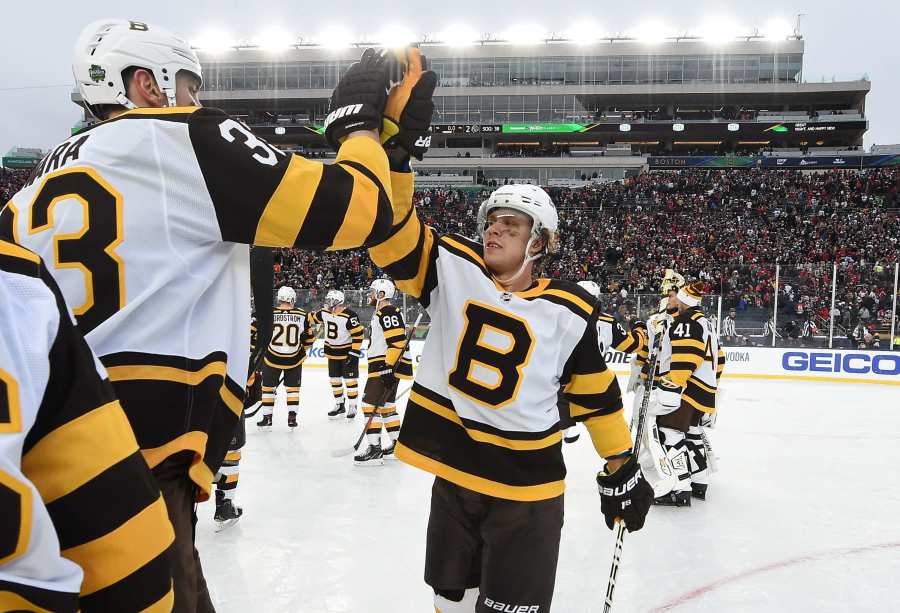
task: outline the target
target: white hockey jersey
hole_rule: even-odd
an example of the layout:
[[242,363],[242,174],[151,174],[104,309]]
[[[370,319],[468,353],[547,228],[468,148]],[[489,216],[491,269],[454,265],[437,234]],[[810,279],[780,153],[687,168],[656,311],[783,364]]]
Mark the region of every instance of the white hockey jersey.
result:
[[692,307],[674,316],[669,325],[666,336],[662,340],[659,375],[679,388],[681,393],[681,402],[705,413],[714,413],[716,409],[716,393],[718,381],[723,371],[725,357],[713,324],[698,307]]
[[541,279],[526,291],[507,293],[496,284],[484,264],[481,244],[456,235],[441,236],[420,223],[411,202],[412,180],[410,173],[392,173],[397,222],[389,240],[369,250],[374,262],[392,276],[399,289],[419,299],[432,319],[395,452],[399,459],[472,490],[500,498],[516,500],[542,500],[562,495],[564,488],[565,467],[562,456],[557,397],[561,389],[569,396],[571,417],[586,424],[599,453],[608,458],[631,449],[630,433],[623,417],[620,390],[599,349],[592,296],[574,283]]
[[89,344],[104,364],[151,467],[182,449],[196,452],[190,474],[207,498],[215,470],[220,465],[241,411],[248,361],[250,310],[248,244],[319,249],[349,248],[374,243],[388,231],[392,217],[387,159],[379,144],[366,137],[348,138],[331,166],[281,152],[256,137],[245,126],[218,110],[189,108],[136,109],[68,138],[41,162],[29,182],[0,213],[0,236],[7,236],[45,257]]
[[165,554],[174,536],[160,492],[140,454],[135,437],[108,381],[70,316],[53,278],[34,253],[0,240],[0,611],[85,612],[171,610],[173,599],[171,571]]
[[342,308],[341,312],[335,313],[325,309],[314,312],[312,316],[314,321],[324,326],[325,351],[326,357],[339,358],[346,357],[348,350],[360,351],[364,337],[364,329],[357,314],[350,309]]
[[411,378],[413,373],[411,356],[407,346],[404,351],[406,330],[404,321],[401,313],[393,304],[385,303],[373,313],[370,327],[370,341],[367,357],[367,368],[369,376],[377,376],[389,371],[396,364],[394,372],[397,377],[406,379]]

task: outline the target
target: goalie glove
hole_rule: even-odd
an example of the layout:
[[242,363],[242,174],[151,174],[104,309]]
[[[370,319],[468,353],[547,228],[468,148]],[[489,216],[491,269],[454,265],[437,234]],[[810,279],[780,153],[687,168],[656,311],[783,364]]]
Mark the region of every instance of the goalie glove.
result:
[[386,149],[399,148],[420,161],[431,144],[432,133],[430,128],[434,110],[433,95],[438,82],[438,77],[434,71],[427,70],[427,61],[418,48],[408,47],[401,51],[395,59],[405,70],[402,80],[391,92],[387,101],[384,114],[381,141]]
[[387,58],[381,53],[370,48],[365,50],[360,60],[352,65],[338,83],[332,94],[329,107],[329,112],[324,125],[324,135],[330,145],[337,150],[345,137],[352,132],[362,130],[380,130],[382,123],[382,117],[385,107],[389,82]]
[[609,529],[613,529],[616,519],[623,521],[630,533],[641,529],[654,497],[653,489],[644,478],[636,457],[632,454],[620,468],[610,475],[602,471],[598,473],[596,478],[601,499],[601,511],[604,516],[605,522]]

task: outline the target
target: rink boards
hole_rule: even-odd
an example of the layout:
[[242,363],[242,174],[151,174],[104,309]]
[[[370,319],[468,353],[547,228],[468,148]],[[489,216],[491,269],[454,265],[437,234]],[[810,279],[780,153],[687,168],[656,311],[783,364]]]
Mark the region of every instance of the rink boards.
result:
[[[726,365],[723,378],[824,381],[842,383],[866,383],[900,385],[900,352],[839,350],[792,348],[726,347]],[[608,351],[606,355],[607,363],[616,374],[626,374],[630,372],[630,357],[620,352]],[[317,340],[303,366],[322,369],[326,364],[323,341]],[[420,360],[424,341],[410,342],[410,349],[415,365]],[[359,367],[365,368],[364,358]]]

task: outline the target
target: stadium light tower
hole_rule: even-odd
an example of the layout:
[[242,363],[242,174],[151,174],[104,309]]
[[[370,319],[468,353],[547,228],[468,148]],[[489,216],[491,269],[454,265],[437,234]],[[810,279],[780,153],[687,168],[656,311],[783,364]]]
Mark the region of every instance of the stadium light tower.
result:
[[272,28],[267,30],[253,40],[253,43],[266,51],[273,53],[278,53],[286,50],[296,44],[297,40],[281,28]]
[[467,26],[461,24],[457,24],[448,27],[437,34],[437,40],[448,45],[458,47],[468,46],[473,44],[478,40],[479,36],[475,30]]
[[192,39],[193,46],[201,50],[211,53],[220,53],[225,51],[234,46],[233,40],[229,35],[222,31],[216,30],[209,30]]

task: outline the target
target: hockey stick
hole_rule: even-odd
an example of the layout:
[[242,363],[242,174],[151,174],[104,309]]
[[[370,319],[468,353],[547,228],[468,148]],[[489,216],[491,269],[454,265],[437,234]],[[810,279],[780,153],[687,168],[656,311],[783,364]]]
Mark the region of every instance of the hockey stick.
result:
[[[330,453],[334,457],[342,457],[350,454],[358,450],[366,435],[367,430],[372,423],[377,413],[377,407],[374,407],[372,412],[367,419],[361,432],[356,442],[352,447],[335,450]],[[424,314],[420,312],[405,338],[403,347],[400,353],[400,357],[393,366],[390,374],[394,374],[402,358],[408,347],[414,332]],[[382,401],[379,406],[384,406],[390,393],[390,389],[385,389]]]
[[[647,384],[644,388],[643,395],[637,422],[635,442],[633,452],[636,458],[640,450],[651,394],[655,381],[662,338],[667,332],[668,322],[664,320],[662,329],[655,337],[652,349],[652,353],[649,364]],[[612,609],[615,586],[620,563],[626,529],[625,522],[620,519],[617,523],[617,532],[604,605],[603,613],[610,613]]]

